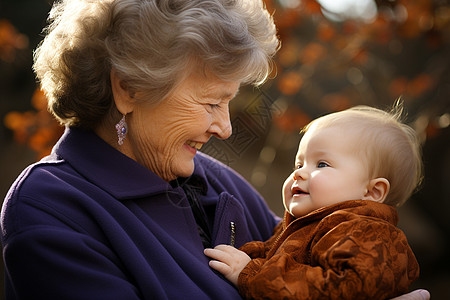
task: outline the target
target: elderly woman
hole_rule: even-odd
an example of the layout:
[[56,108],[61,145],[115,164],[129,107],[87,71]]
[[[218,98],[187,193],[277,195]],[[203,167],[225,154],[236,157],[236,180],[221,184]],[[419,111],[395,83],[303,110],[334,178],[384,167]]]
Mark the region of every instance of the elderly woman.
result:
[[6,269],[6,299],[240,299],[237,290],[208,266],[208,259],[203,253],[204,248],[223,243],[233,244],[237,247],[251,240],[267,240],[279,219],[273,215],[259,195],[236,173],[213,159],[197,152],[213,135],[224,140],[231,134],[228,106],[242,84],[263,82],[270,71],[271,59],[279,45],[273,21],[260,0],[67,0],[56,3],[51,12],[47,36],[36,51],[34,69],[49,100],[49,109],[67,129],[49,156],[26,169],[14,183],[5,199],[2,214],[2,239]]

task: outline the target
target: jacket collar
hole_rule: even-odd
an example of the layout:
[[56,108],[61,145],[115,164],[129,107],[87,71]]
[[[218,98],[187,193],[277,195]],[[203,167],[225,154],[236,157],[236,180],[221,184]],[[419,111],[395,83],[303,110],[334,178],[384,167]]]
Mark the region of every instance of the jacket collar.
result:
[[350,200],[323,207],[299,218],[295,218],[285,210],[283,221],[283,228],[285,229],[295,223],[304,224],[320,220],[337,211],[347,211],[356,214],[382,219],[394,225],[398,225],[398,214],[395,207],[383,203],[379,203],[369,200]]
[[[63,135],[53,149],[52,155],[63,159],[73,167],[78,172],[89,181],[110,193],[116,198],[121,199],[126,199],[149,196],[177,190],[181,189],[176,186],[172,186],[154,173],[122,153],[112,147],[99,137],[92,131],[85,131],[77,128],[67,127]],[[199,177],[204,177],[204,171],[197,164],[193,176]]]

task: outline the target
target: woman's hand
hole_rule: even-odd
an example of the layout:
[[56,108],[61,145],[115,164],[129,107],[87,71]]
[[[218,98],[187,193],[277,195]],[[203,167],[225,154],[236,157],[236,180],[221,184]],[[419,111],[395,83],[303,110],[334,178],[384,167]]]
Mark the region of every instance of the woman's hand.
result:
[[239,274],[244,268],[251,260],[251,259],[246,253],[228,245],[217,245],[214,249],[208,248],[204,250],[204,254],[209,257],[213,259],[209,263],[210,267],[216,270],[222,274],[231,282],[236,286],[237,286]]
[[418,289],[406,294],[397,297],[390,300],[429,300],[430,298],[430,293],[426,290],[422,289]]

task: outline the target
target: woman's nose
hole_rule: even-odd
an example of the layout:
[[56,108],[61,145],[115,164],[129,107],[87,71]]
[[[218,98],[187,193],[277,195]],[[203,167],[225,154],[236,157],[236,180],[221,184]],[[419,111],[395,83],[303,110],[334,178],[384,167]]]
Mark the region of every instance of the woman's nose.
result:
[[230,137],[232,133],[232,129],[228,107],[226,108],[221,111],[214,114],[214,119],[210,127],[210,132],[217,137],[221,139],[226,139]]

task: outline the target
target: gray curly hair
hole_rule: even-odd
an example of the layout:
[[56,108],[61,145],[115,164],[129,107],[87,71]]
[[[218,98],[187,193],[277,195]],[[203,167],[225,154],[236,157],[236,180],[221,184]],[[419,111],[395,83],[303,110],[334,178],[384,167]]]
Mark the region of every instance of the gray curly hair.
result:
[[170,93],[192,66],[192,61],[200,63],[202,68],[225,80],[232,80],[259,85],[267,79],[273,65],[272,59],[280,45],[273,20],[261,0],[63,0],[54,4],[49,16],[49,24],[45,30],[46,36],[35,51],[33,68],[49,101],[49,109],[62,124],[93,129],[107,116],[115,112],[110,80],[110,72],[113,67],[130,92],[139,92],[155,102],[161,101]]

